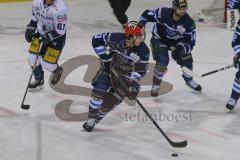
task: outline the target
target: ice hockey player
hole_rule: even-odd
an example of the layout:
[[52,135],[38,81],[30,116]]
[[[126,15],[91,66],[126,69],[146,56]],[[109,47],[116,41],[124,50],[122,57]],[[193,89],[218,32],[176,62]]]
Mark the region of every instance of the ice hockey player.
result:
[[240,8],[240,0],[228,0],[227,3],[227,26],[229,30],[234,30],[236,27],[238,23],[239,17],[240,19],[240,12],[239,14]]
[[234,35],[232,43],[232,46],[235,53],[235,56],[233,61],[234,67],[238,69],[238,71],[235,76],[235,82],[234,80],[231,96],[226,106],[226,107],[229,111],[233,110],[236,105],[238,100],[240,96],[240,21],[239,19]]
[[43,68],[53,73],[53,78],[52,76],[51,82],[54,86],[58,82],[62,74],[63,70],[58,64],[58,60],[62,51],[64,47],[66,38],[67,18],[67,9],[65,3],[61,0],[34,0],[32,8],[32,17],[30,22],[27,27],[25,34],[26,41],[30,43],[29,55],[28,57],[29,63],[33,70],[35,81],[29,84],[29,91],[36,91],[42,89],[44,84],[44,73]]
[[[192,19],[186,12],[188,5],[186,0],[173,0],[172,2],[173,8],[162,8],[152,9],[144,11],[140,19],[140,24],[145,28],[146,23],[150,22],[154,23],[152,32],[151,45],[153,57],[156,62],[153,78],[153,82],[151,94],[153,97],[157,97],[159,93],[160,87],[161,82],[164,75],[166,73],[169,62],[169,55],[168,53],[170,50],[172,58],[182,67],[184,66],[192,70],[193,68],[193,59],[191,53],[193,48],[195,44],[196,34],[195,23]],[[184,72],[182,76],[185,81],[187,86],[188,86],[196,91],[202,91],[202,87],[192,79],[194,78]]]
[[126,12],[129,7],[131,3],[131,0],[109,0],[110,6],[112,7],[113,11],[113,12],[115,15],[117,19],[122,25],[123,27],[128,21],[128,15],[127,17]]
[[[93,36],[92,43],[95,52],[100,57],[101,67],[97,74],[92,83],[93,87],[91,98],[89,105],[89,111],[88,120],[83,125],[83,127],[86,131],[91,132],[96,124],[104,118],[114,107],[122,102],[123,98],[127,97],[130,99],[135,99],[140,89],[139,80],[144,76],[147,71],[147,67],[149,58],[149,49],[144,42],[144,35],[142,27],[137,21],[132,21],[126,24],[124,33],[105,33]],[[124,86],[119,80],[119,76],[125,84]]]

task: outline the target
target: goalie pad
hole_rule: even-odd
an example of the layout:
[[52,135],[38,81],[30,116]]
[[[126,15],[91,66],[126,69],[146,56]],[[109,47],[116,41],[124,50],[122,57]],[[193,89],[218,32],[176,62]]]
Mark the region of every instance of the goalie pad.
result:
[[139,58],[137,62],[131,58],[133,57],[127,56],[120,54],[115,54],[114,56],[113,54],[113,59],[111,63],[111,71],[110,76],[111,74],[111,80],[112,86],[115,91],[122,99],[126,97],[127,97],[131,100],[133,100],[137,97],[139,90],[140,92],[140,87],[139,80],[138,80],[132,76],[132,73],[135,72],[144,74],[147,70],[147,63],[143,63],[139,62]]
[[233,31],[234,31],[238,23],[238,21],[240,17],[239,10],[237,9],[230,9],[232,10],[227,10],[227,29]]

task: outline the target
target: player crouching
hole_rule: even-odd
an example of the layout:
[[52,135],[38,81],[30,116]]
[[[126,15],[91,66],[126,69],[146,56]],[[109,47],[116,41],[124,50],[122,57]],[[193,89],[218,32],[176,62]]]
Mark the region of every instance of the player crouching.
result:
[[[149,58],[149,50],[146,44],[143,42],[144,34],[141,25],[137,22],[133,21],[128,23],[125,27],[125,33],[104,33],[93,37],[92,42],[93,47],[95,50],[96,54],[100,57],[101,67],[97,74],[92,83],[93,84],[92,97],[89,104],[89,111],[88,120],[83,125],[83,127],[86,131],[91,132],[96,124],[100,122],[115,106],[120,104],[126,96],[130,99],[135,99],[140,89],[139,80],[144,76],[147,71],[147,67]],[[109,48],[109,54],[106,53]]]
[[27,27],[25,34],[26,41],[30,43],[29,55],[28,57],[29,63],[33,70],[35,81],[29,84],[29,91],[34,91],[42,89],[44,84],[44,73],[43,68],[53,73],[53,76],[50,82],[54,85],[60,80],[63,70],[58,64],[58,60],[63,49],[65,44],[66,36],[67,13],[67,9],[65,3],[61,0],[34,0],[32,10],[33,15],[31,20]]

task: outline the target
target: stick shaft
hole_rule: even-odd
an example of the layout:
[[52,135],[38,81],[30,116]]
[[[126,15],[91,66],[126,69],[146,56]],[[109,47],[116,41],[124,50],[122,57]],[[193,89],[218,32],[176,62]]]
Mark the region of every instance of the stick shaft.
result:
[[[31,82],[32,78],[34,74],[34,68],[36,67],[39,56],[39,51],[38,52],[38,53],[36,57],[36,59],[34,63],[34,66],[32,68],[32,72],[29,78],[27,86],[22,100],[21,107],[22,107],[25,101],[29,87],[29,85]],[[40,39],[40,45],[39,50],[40,50],[41,47],[42,49],[42,39]]]
[[[160,127],[157,123],[152,117],[149,113],[137,98],[135,98],[135,100],[140,107],[143,111],[148,117],[155,126],[160,132],[169,143],[172,147],[178,147],[176,148],[186,147],[187,145],[187,141],[177,142],[175,142],[171,141],[165,133]],[[118,74],[115,70],[115,69],[112,68],[112,72],[117,78],[118,76],[118,78],[120,82],[124,87],[126,89],[127,87],[124,81],[120,78]]]
[[201,75],[201,77],[203,77],[213,74],[223,71],[229,69],[233,67],[233,63],[232,65],[229,65],[225,67],[212,71],[209,72]]
[[148,112],[138,99],[136,98],[135,100],[140,107],[143,111],[145,113],[155,126],[162,134],[169,143],[169,139],[165,133],[159,126],[156,122]]
[[21,106],[24,104],[26,97],[29,87],[28,87],[30,83],[33,76],[33,71],[30,77],[29,76],[28,84],[25,91],[24,96],[22,100]]

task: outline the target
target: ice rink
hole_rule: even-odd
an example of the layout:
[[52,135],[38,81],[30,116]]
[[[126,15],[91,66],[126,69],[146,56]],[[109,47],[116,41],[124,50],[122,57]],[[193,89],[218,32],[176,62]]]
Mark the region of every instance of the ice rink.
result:
[[[61,80],[61,84],[51,88],[48,83],[49,75],[46,71],[45,82],[45,88],[41,92],[28,94],[26,103],[31,105],[31,109],[27,111],[21,110],[20,105],[31,70],[27,60],[29,44],[25,42],[24,34],[25,28],[31,17],[31,2],[0,4],[0,126],[0,160],[133,160],[168,160],[172,159],[185,160],[240,160],[239,148],[240,142],[240,110],[238,105],[234,113],[228,114],[224,107],[230,95],[236,69],[232,69],[199,79],[195,79],[203,86],[203,93],[195,93],[186,86],[181,76],[181,68],[172,60],[169,65],[168,72],[164,78],[165,84],[162,89],[162,95],[157,98],[149,97],[146,93],[139,98],[148,111],[156,115],[158,123],[162,128],[175,141],[188,140],[188,147],[180,149],[172,148],[147,118],[137,105],[133,106],[123,103],[106,117],[103,121],[96,126],[96,130],[88,134],[81,129],[88,110],[89,93],[91,88],[90,81],[93,72],[86,73],[88,67],[94,69],[98,67],[95,53],[91,46],[91,39],[94,34],[110,31],[118,31],[122,30],[112,12],[107,0],[67,0],[69,11],[69,25],[66,45],[60,61],[63,65],[65,77]],[[231,42],[233,35],[233,31],[227,31],[223,24],[213,24],[197,23],[197,44],[193,51],[194,63],[194,72],[203,73],[232,64],[233,52]],[[136,20],[145,9],[171,5],[169,0],[132,0],[132,4],[127,12],[130,20]],[[214,0],[191,0],[188,13],[193,14],[210,5]],[[147,38],[146,42],[149,46],[151,24],[147,29]],[[148,91],[152,86],[144,85],[143,90]],[[171,153],[177,153],[179,157],[172,157]]]

